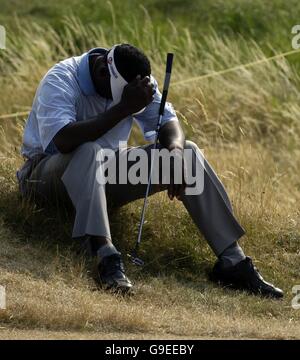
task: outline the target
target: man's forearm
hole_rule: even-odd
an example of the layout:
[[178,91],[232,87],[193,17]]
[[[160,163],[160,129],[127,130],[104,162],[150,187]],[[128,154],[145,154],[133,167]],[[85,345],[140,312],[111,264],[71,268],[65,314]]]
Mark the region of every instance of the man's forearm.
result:
[[175,155],[182,161],[182,182],[178,184],[174,182],[174,174],[175,166],[174,168],[175,158],[171,159],[170,166],[170,183],[168,187],[168,196],[172,201],[176,196],[179,200],[181,194],[185,187],[185,174],[183,156],[183,152],[185,139],[184,134],[180,126],[179,122],[175,121],[170,121],[163,125],[159,133],[159,140],[161,145],[166,148],[170,151],[175,151]]
[[125,118],[129,115],[127,110],[125,106],[120,103],[114,106],[106,112],[99,115],[91,119],[86,120],[82,121],[77,121],[69,124],[62,128],[55,136],[53,140],[55,145],[61,153],[67,153],[72,151],[80,145],[86,142],[90,141],[94,141],[103,135],[117,125],[121,120]]
[[183,151],[184,147],[185,137],[180,125],[179,122],[175,121],[171,121],[162,126],[159,133],[159,140],[162,146],[170,150],[172,150],[176,148],[182,149]]

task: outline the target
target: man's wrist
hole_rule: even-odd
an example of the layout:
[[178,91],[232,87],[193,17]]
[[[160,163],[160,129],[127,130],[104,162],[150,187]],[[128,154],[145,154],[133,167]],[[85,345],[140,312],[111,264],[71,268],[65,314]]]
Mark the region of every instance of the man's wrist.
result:
[[128,110],[128,106],[122,102],[120,102],[114,106],[115,112],[116,110],[119,115],[120,113],[120,116],[122,119],[130,115],[131,115],[129,111]]

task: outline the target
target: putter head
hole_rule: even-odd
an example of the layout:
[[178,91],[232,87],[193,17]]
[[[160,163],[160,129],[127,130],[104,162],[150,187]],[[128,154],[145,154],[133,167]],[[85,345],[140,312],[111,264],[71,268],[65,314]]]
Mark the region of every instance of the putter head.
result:
[[140,258],[137,255],[136,251],[134,251],[130,254],[128,254],[128,256],[133,264],[137,265],[138,266],[142,266],[144,265],[144,261]]

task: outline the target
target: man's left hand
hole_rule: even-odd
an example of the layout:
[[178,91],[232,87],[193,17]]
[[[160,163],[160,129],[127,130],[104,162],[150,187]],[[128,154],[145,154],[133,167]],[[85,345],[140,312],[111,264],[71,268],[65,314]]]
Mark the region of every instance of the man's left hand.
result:
[[[168,196],[170,200],[172,200],[176,197],[178,200],[182,200],[182,195],[184,191],[186,186],[185,181],[185,174],[186,172],[184,158],[183,149],[179,148],[175,148],[169,151],[173,153],[172,154],[170,164],[170,183],[168,187]],[[175,183],[175,172],[176,168],[175,164],[181,164],[181,183]]]

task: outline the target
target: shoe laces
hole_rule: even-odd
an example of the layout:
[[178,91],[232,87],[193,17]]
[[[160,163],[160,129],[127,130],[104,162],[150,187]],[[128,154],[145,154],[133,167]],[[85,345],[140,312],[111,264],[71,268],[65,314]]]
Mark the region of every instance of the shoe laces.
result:
[[252,259],[248,258],[248,262],[251,270],[251,273],[256,276],[262,281],[264,281],[262,275],[260,273],[259,269],[253,264]]
[[254,265],[251,259],[249,261],[251,267],[254,272],[260,273],[259,269]]
[[116,254],[110,256],[108,256],[105,263],[104,268],[105,268],[105,272],[109,273],[117,271],[119,271],[125,274],[125,270],[123,262],[120,255]]

